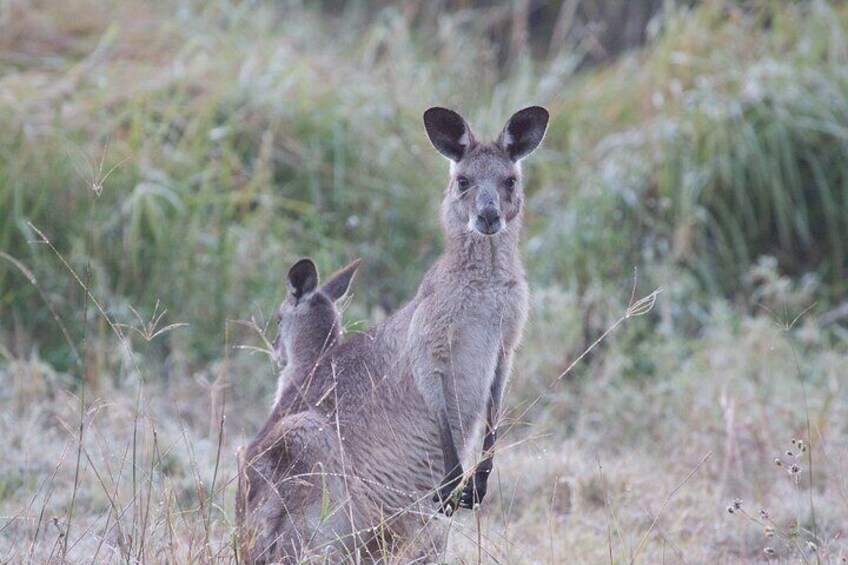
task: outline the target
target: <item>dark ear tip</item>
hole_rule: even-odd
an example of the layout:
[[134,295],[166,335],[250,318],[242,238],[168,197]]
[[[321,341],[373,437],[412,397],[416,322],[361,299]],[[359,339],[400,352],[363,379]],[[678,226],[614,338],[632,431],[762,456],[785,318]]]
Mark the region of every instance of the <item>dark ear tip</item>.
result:
[[287,277],[289,286],[296,296],[300,297],[303,293],[312,291],[318,282],[318,273],[314,262],[309,258],[302,258],[293,264],[289,270]]
[[423,114],[423,120],[425,124],[427,124],[438,116],[438,114],[446,109],[439,107],[429,107]]
[[431,142],[438,152],[452,161],[457,162],[461,159],[469,147],[475,143],[469,127],[462,116],[455,111],[441,107],[431,107],[425,111],[423,117],[424,127]]
[[317,269],[314,262],[311,258],[306,257],[299,260],[293,264],[289,271],[290,274],[297,272],[303,269],[311,270],[317,273]]
[[431,124],[435,125],[441,123],[457,120],[462,121],[461,115],[454,111],[443,107],[435,106],[429,108],[424,112],[423,117],[424,124],[429,128]]
[[543,120],[547,122],[549,120],[550,114],[548,110],[544,107],[536,105],[525,108],[520,112],[531,114],[537,119]]
[[352,261],[329,277],[322,287],[322,290],[331,300],[336,301],[346,295],[358,269],[362,261],[361,257]]
[[357,258],[353,260],[348,264],[340,270],[342,271],[350,272],[352,277],[357,271],[362,262],[362,258]]

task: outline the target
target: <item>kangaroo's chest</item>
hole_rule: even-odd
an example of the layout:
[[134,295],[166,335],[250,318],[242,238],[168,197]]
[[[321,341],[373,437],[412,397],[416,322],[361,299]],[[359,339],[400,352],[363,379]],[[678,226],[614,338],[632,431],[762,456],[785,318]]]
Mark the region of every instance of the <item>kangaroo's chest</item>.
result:
[[[411,343],[416,354],[428,364],[430,359],[437,363],[446,364],[468,375],[480,373],[490,374],[500,350],[513,351],[517,342],[526,317],[527,301],[526,283],[521,279],[498,282],[486,280],[458,282],[451,292],[433,296],[419,304],[411,329]],[[475,377],[476,385],[488,386],[485,382]]]
[[[524,279],[514,279],[495,283],[487,281],[470,281],[452,296],[452,300],[443,314],[448,318],[448,322],[455,328],[471,329],[475,332],[495,338],[499,345],[511,350],[525,321],[527,306],[527,288]],[[468,332],[462,330],[461,335]]]

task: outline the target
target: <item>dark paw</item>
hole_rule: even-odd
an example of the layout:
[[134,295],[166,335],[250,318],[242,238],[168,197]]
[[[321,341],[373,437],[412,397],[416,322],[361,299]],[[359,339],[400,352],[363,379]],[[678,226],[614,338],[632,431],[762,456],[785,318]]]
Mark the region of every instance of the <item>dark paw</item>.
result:
[[488,472],[477,472],[472,477],[464,486],[458,502],[459,507],[471,509],[480,504],[485,496],[487,491]]
[[440,503],[438,507],[438,512],[443,514],[447,517],[451,517],[455,511],[458,506],[457,499],[459,497],[454,497],[446,500]]
[[441,486],[433,496],[432,501],[439,504],[438,511],[445,514],[447,517],[451,516],[458,506],[461,496],[461,492],[458,488],[461,481],[461,476]]

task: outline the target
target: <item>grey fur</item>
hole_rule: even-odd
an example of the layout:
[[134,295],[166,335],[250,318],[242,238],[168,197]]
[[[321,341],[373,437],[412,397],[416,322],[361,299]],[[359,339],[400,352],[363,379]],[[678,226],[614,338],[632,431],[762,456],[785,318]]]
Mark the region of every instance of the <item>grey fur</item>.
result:
[[339,318],[335,303],[346,294],[361,260],[357,259],[333,274],[325,284],[318,288],[318,274],[312,259],[304,258],[295,263],[291,268],[287,277],[288,294],[278,310],[278,335],[274,342],[274,352],[278,361],[285,362],[285,368],[280,372],[274,404],[278,402],[284,388],[294,374],[311,371],[322,353],[340,340]]
[[[479,502],[485,493],[502,394],[527,314],[528,291],[518,249],[523,207],[520,161],[540,143],[547,125],[547,111],[536,106],[515,113],[495,142],[479,143],[461,116],[446,109],[430,109],[425,115],[425,127],[436,148],[451,160],[451,176],[441,208],[446,250],[426,274],[414,298],[380,325],[326,351],[312,370],[293,373],[266,423],[240,459],[237,517],[243,553],[248,562],[291,561],[311,555],[338,561],[432,562],[443,552],[446,539],[445,523],[433,515],[430,498],[436,492],[439,508],[447,512]],[[467,477],[462,469],[481,424],[486,428],[484,461]],[[457,489],[468,478],[462,493]]]

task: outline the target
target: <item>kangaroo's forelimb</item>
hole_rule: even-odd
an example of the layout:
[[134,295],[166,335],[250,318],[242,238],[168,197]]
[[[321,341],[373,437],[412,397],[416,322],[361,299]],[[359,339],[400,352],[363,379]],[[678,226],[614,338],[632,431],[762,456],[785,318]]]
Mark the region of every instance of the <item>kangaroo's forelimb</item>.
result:
[[465,484],[458,503],[460,507],[471,509],[476,505],[481,503],[486,494],[488,479],[493,469],[494,449],[497,438],[502,396],[509,364],[506,354],[502,351],[499,356],[495,371],[494,379],[491,385],[487,408],[484,437],[482,450],[483,458],[477,466],[470,480]]
[[460,485],[464,475],[457,446],[453,436],[447,400],[449,394],[445,387],[446,382],[442,376],[441,397],[437,403],[438,426],[443,457],[444,467],[444,477],[433,498],[433,502],[439,503],[439,511],[450,516],[457,507],[458,497],[457,489]]

